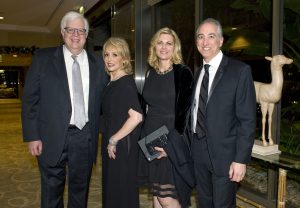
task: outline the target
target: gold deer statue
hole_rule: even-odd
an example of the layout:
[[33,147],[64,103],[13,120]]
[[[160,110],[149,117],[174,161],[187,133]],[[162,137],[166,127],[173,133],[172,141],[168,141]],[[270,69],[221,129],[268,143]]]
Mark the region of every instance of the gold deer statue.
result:
[[288,64],[292,64],[293,60],[288,58],[283,55],[276,55],[272,57],[265,57],[265,59],[271,61],[270,66],[271,68],[272,82],[268,84],[254,81],[255,88],[256,94],[256,101],[260,104],[262,116],[262,140],[263,146],[267,146],[268,144],[265,137],[265,133],[266,117],[268,113],[268,135],[269,145],[273,145],[274,143],[271,132],[272,122],[272,116],[274,109],[275,103],[277,103],[281,98],[282,89],[283,85],[283,74],[282,69],[283,65]]

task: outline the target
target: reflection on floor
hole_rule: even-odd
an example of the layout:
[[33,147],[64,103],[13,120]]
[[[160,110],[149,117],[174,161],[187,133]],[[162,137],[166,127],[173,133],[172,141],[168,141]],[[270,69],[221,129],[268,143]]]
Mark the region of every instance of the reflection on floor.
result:
[[[0,99],[0,208],[36,208],[40,207],[40,178],[38,169],[36,159],[29,154],[26,146],[22,141],[20,120],[21,122],[20,114],[21,110],[20,107],[20,101],[16,99]],[[101,208],[101,169],[100,158],[93,170],[90,189],[88,208]],[[149,196],[147,189],[142,189],[140,192],[140,208],[148,208],[152,207],[150,194]],[[192,198],[192,208],[196,208],[195,201],[195,195]],[[242,202],[238,201],[239,207],[251,207],[243,204]]]

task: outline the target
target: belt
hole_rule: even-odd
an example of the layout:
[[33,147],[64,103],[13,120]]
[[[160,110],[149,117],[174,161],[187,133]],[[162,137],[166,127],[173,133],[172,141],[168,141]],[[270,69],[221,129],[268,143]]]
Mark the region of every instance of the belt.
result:
[[76,125],[74,125],[70,124],[68,128],[69,130],[78,129]]
[[205,139],[206,138],[206,134],[200,134],[202,135],[195,133],[193,133],[193,138],[200,140]]
[[[68,129],[69,130],[75,130],[75,129],[79,130],[79,129],[76,125],[72,124],[69,124]],[[86,127],[89,123],[88,121],[82,129],[82,131],[85,127],[86,129]]]

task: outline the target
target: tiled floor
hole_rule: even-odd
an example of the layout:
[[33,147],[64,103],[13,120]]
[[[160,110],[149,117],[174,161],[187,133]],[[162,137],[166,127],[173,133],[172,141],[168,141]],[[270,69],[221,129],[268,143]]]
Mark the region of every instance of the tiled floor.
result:
[[[0,208],[36,208],[40,207],[40,184],[38,167],[37,166],[36,159],[29,154],[26,145],[22,142],[20,116],[21,109],[20,108],[21,104],[19,100],[7,99],[0,99]],[[101,208],[101,169],[100,158],[93,170],[90,189],[88,208]],[[147,189],[140,190],[140,208],[148,208],[152,207],[151,202],[151,198],[148,194]],[[238,207],[252,207],[241,203],[243,202],[238,201]],[[192,204],[191,208],[195,208],[195,195],[192,198]]]

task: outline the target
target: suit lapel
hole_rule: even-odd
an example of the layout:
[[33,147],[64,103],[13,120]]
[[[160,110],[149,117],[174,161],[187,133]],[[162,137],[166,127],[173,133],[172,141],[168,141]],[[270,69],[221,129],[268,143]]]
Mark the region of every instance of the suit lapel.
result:
[[88,105],[89,113],[88,111],[89,117],[90,118],[92,117],[91,112],[93,112],[93,110],[92,110],[95,104],[95,95],[96,89],[95,91],[96,81],[96,66],[95,59],[87,52],[88,59],[89,65],[89,99]]
[[224,54],[223,57],[218,69],[216,73],[212,84],[210,90],[208,97],[208,101],[206,102],[209,102],[210,98],[213,93],[215,89],[215,88],[221,79],[223,75],[223,73],[227,64],[228,60],[228,59]]
[[192,102],[192,107],[190,109],[191,113],[190,111],[191,116],[190,123],[191,121],[190,125],[191,127],[193,126],[192,123],[194,120],[194,116],[193,112],[196,104],[195,103],[195,95],[196,89],[198,82],[199,78],[203,65],[201,65],[197,70],[194,77],[194,83],[195,83],[193,88],[192,99],[193,99]]
[[71,107],[71,103],[70,94],[68,81],[67,74],[64,57],[63,50],[62,46],[58,47],[54,54],[54,66],[58,74],[58,78],[60,82],[61,82],[63,87],[62,89],[66,96],[64,97],[68,98],[68,103]]
[[201,65],[197,70],[194,77],[194,81],[195,85],[194,84],[193,95],[192,93],[194,99],[195,97],[195,93],[199,78],[203,65]]

